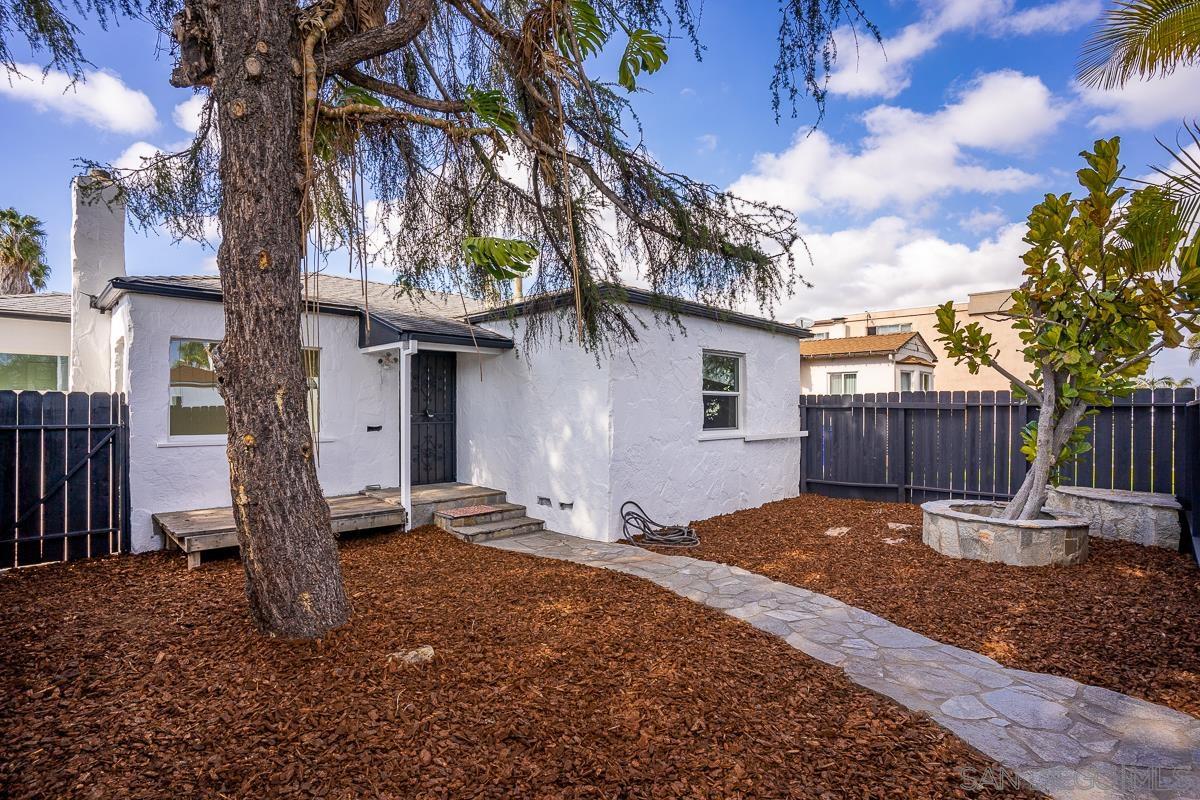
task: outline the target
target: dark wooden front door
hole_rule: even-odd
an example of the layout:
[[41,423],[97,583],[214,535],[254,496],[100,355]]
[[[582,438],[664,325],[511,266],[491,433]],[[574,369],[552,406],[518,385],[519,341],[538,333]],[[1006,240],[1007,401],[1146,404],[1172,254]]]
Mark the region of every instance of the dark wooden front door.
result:
[[417,485],[456,481],[456,356],[453,352],[419,351],[413,358],[411,385],[411,426],[412,438],[411,461],[411,485]]

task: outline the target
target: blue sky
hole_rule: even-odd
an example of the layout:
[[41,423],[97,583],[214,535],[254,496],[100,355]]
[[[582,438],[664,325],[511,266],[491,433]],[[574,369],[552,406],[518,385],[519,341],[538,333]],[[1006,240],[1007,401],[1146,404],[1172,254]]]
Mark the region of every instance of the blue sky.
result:
[[[1100,136],[1120,135],[1130,175],[1144,175],[1167,158],[1154,139],[1175,140],[1182,119],[1200,116],[1200,69],[1180,71],[1168,79],[1109,93],[1085,92],[1073,82],[1075,60],[1101,5],[1100,0],[937,0],[864,3],[885,36],[885,49],[866,41],[857,55],[847,41],[832,87],[826,118],[814,134],[809,131],[816,114],[810,101],[801,99],[797,116],[774,121],[769,88],[775,54],[777,4],[707,0],[699,30],[707,50],[698,63],[686,42],[676,42],[666,68],[641,82],[650,91],[635,100],[650,147],[668,167],[795,210],[815,263],[800,258],[801,272],[815,286],[798,288],[774,313],[786,319],[937,302],[1018,282],[1023,218],[1044,193],[1073,190],[1078,151]],[[84,51],[101,71],[73,93],[34,82],[0,83],[0,145],[7,154],[0,201],[43,218],[49,231],[53,289],[66,289],[69,282],[69,182],[79,156],[109,162],[152,146],[167,147],[187,140],[189,91],[169,87],[170,57],[148,25],[129,20],[106,33],[85,25]],[[135,273],[193,273],[213,270],[213,252],[131,232],[127,242],[129,271]],[[1186,358],[1169,356],[1158,367],[1159,374],[1187,375]]]

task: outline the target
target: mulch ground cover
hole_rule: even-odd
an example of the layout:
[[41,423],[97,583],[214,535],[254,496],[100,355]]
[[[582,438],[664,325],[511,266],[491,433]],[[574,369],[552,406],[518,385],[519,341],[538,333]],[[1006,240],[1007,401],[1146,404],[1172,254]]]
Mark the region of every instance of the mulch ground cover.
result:
[[[835,499],[811,494],[697,522],[702,544],[686,555],[731,564],[835,597],[935,639],[986,654],[1006,666],[1058,675],[1109,688],[1200,716],[1200,572],[1190,557],[1170,551],[1091,537],[1089,560],[1078,566],[1025,568],[945,557],[921,543],[921,509],[915,505]],[[888,523],[912,526],[902,531],[889,527]]]
[[[0,618],[4,639],[0,673],[0,796],[16,798],[307,797],[353,798],[764,797],[820,798],[1001,796],[998,790],[970,788],[996,766],[928,720],[849,683],[840,672],[808,658],[767,634],[629,576],[465,544],[429,527],[410,535],[379,536],[346,542],[340,551],[355,618],[321,643],[277,641],[254,633],[245,614],[240,565],[232,559],[187,572],[179,555],[153,554],[0,574]],[[389,666],[387,656],[427,645],[436,651],[430,664]]]

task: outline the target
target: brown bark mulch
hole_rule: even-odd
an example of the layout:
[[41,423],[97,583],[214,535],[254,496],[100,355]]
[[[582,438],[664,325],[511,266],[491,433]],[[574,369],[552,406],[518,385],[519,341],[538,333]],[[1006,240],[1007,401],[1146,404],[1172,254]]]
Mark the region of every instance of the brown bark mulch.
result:
[[[1164,550],[1091,537],[1089,560],[1078,566],[1025,568],[948,558],[921,543],[921,509],[916,505],[836,499],[810,494],[695,523],[702,544],[687,555],[734,565],[837,598],[940,641],[983,653],[1007,666],[1059,675],[1143,698],[1200,716],[1200,574],[1191,557]],[[826,536],[827,530],[849,526],[844,536]],[[908,530],[890,530],[888,522],[912,525]]]
[[[410,535],[377,536],[345,543],[340,552],[355,612],[352,622],[319,644],[264,639],[251,629],[245,608],[240,565],[231,559],[189,573],[178,555],[157,554],[27,570],[0,576],[0,624],[5,635],[0,674],[0,795],[13,798],[306,797],[350,798],[773,797],[815,798],[1000,796],[1001,792],[968,790],[996,766],[927,719],[849,683],[841,673],[788,647],[783,641],[633,577],[464,544],[428,527]],[[432,645],[433,663],[388,667],[387,654]]]

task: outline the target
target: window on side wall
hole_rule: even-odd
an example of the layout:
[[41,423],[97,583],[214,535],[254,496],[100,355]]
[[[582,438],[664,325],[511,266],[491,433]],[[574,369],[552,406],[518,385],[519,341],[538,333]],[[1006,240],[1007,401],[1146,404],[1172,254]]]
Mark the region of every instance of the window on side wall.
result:
[[900,391],[913,391],[913,371],[901,371],[900,376]]
[[[227,417],[223,401],[217,389],[216,375],[210,363],[209,349],[215,342],[210,340],[172,339],[170,344],[169,401],[169,435],[177,436],[224,435],[227,431]],[[319,385],[320,361],[318,349],[304,348],[303,355],[307,384],[307,405],[310,425],[315,433],[318,429],[319,413]]]
[[703,351],[702,381],[703,431],[740,430],[744,413],[743,402],[743,356],[739,354],[710,351]]
[[910,332],[912,329],[912,323],[897,323],[893,324],[887,324],[874,326],[876,335],[889,334],[903,332]]
[[829,374],[829,393],[834,395],[853,394],[857,392],[857,372],[839,372]]
[[65,391],[67,387],[67,368],[68,360],[67,356],[6,353],[0,353],[0,390],[28,391]]
[[932,391],[934,387],[933,373],[923,372],[920,375],[920,387],[921,391]]

